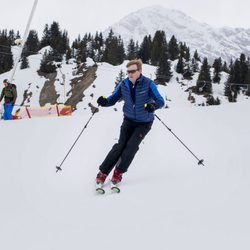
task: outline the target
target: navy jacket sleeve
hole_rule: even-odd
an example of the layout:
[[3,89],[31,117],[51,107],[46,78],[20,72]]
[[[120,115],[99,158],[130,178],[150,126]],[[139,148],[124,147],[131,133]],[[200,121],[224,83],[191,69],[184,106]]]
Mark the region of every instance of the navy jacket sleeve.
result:
[[112,95],[107,98],[108,104],[105,106],[111,106],[115,104],[122,96],[121,91],[121,86],[122,82],[120,83],[119,83]]
[[150,91],[149,95],[152,97],[155,102],[156,109],[162,108],[164,105],[164,100],[162,96],[160,94],[154,82],[151,82],[150,84],[150,88],[149,92]]

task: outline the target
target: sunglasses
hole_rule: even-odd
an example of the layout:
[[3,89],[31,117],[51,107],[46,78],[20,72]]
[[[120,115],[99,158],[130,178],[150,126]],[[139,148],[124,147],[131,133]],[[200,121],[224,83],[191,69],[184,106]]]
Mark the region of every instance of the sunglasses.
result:
[[133,70],[127,70],[127,74],[133,74],[137,71],[139,70],[137,69]]

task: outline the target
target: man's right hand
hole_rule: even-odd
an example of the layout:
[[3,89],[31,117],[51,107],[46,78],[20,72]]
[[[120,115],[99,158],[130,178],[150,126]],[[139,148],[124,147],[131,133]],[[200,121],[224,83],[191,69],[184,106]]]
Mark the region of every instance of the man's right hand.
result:
[[103,96],[101,96],[97,99],[97,103],[101,106],[103,107],[107,105],[108,103],[107,98]]

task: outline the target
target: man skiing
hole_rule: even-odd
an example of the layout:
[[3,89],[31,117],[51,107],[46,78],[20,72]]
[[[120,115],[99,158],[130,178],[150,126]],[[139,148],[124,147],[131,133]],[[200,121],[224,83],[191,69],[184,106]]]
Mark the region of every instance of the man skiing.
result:
[[103,107],[113,106],[118,100],[123,99],[124,103],[123,109],[124,115],[124,119],[120,131],[120,135],[118,143],[114,144],[112,148],[99,168],[99,173],[97,174],[96,181],[97,185],[102,185],[114,167],[115,167],[111,181],[115,185],[121,182],[123,173],[127,171],[135,155],[139,148],[139,145],[151,128],[154,118],[154,110],[164,107],[164,100],[158,91],[154,82],[150,79],[142,75],[142,60],[132,60],[126,65],[128,77],[118,84],[113,94],[107,98],[102,96],[98,98],[97,103]]
[[11,120],[13,119],[12,114],[13,109],[17,96],[16,88],[14,84],[9,83],[9,82],[6,78],[3,82],[5,86],[2,91],[0,98],[0,103],[4,97],[4,110],[3,119],[6,120]]

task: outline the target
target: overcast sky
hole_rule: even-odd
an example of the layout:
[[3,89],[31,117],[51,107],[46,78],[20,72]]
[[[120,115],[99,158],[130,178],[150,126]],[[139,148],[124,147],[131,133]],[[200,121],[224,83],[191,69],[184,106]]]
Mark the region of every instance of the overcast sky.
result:
[[[206,1],[200,0],[116,0],[39,0],[31,28],[37,30],[41,36],[45,23],[51,24],[52,21],[58,21],[62,29],[67,29],[71,38],[75,38],[79,34],[83,35],[87,32],[101,31],[128,14],[141,8],[148,7],[155,4],[160,5],[169,9],[175,9],[180,10],[198,21],[207,23],[215,27],[220,27],[225,26],[250,28],[250,0],[208,0]],[[19,30],[22,36],[24,32],[25,28],[34,0],[8,0],[0,0],[1,13],[0,14],[0,30],[5,28],[10,29]]]

